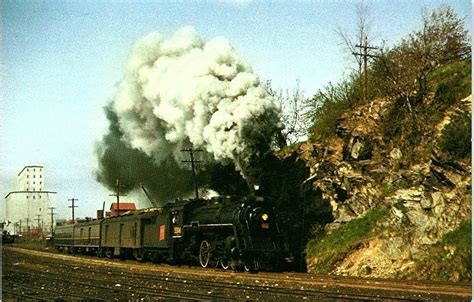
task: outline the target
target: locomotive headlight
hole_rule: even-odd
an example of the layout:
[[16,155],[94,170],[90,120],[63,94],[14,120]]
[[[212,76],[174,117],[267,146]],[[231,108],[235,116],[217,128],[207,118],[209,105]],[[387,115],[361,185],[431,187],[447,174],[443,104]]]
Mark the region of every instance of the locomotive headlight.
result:
[[267,221],[269,217],[268,214],[265,213],[261,215],[261,217],[263,221]]

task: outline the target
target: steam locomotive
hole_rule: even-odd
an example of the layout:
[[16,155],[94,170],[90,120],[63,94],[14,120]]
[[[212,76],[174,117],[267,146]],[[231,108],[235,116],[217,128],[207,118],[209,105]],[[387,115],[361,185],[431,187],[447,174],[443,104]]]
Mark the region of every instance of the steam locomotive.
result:
[[276,213],[270,202],[261,196],[234,197],[220,196],[209,199],[179,200],[161,207],[128,212],[118,216],[75,224],[56,227],[54,244],[57,249],[74,253],[89,253],[107,257],[134,258],[139,261],[198,264],[204,267],[220,267],[228,269],[252,271],[263,270],[281,271],[291,260],[287,245],[279,229]]

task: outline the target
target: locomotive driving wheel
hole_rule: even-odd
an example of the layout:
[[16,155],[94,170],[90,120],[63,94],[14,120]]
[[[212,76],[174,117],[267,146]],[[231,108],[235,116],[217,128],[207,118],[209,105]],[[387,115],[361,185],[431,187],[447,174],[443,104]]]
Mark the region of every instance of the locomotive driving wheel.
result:
[[211,255],[211,247],[210,243],[206,240],[203,240],[200,245],[199,256],[199,261],[202,267],[207,267],[209,263]]
[[222,258],[220,260],[221,267],[225,270],[227,270],[230,266],[230,261],[228,259]]
[[145,260],[145,251],[144,253],[143,249],[134,249],[133,251],[133,255],[136,260],[140,262],[144,262]]
[[114,253],[113,248],[106,248],[105,251],[105,256],[110,259],[112,259],[114,255]]

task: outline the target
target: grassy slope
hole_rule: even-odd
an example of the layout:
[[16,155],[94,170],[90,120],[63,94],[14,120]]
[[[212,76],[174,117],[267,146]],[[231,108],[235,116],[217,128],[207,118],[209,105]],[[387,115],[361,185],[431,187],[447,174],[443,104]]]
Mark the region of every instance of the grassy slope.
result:
[[399,276],[404,278],[417,279],[437,280],[444,281],[471,281],[472,277],[472,253],[471,249],[472,245],[471,220],[467,220],[462,222],[458,228],[446,234],[441,241],[431,246],[427,252],[425,257],[416,261],[414,270],[406,274]]
[[319,240],[314,238],[308,242],[306,249],[308,259],[314,260],[309,265],[309,271],[316,273],[330,273],[340,261],[342,261],[346,255],[359,246],[362,242],[379,234],[381,230],[377,225],[388,213],[374,208],[361,218],[352,220],[347,224],[337,229],[330,234],[325,235]]

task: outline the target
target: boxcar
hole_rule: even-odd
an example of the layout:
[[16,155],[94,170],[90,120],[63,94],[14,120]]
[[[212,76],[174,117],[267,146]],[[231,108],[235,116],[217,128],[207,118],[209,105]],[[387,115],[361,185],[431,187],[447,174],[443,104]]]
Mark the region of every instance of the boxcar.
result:
[[74,226],[76,226],[72,224],[70,225],[65,225],[56,227],[54,237],[54,245],[58,250],[63,251],[63,250],[68,251],[72,251],[74,246]]
[[100,234],[101,230],[100,225],[103,220],[92,220],[83,223],[74,225],[73,233],[74,243],[74,252],[85,253],[97,253],[99,249],[100,245]]

